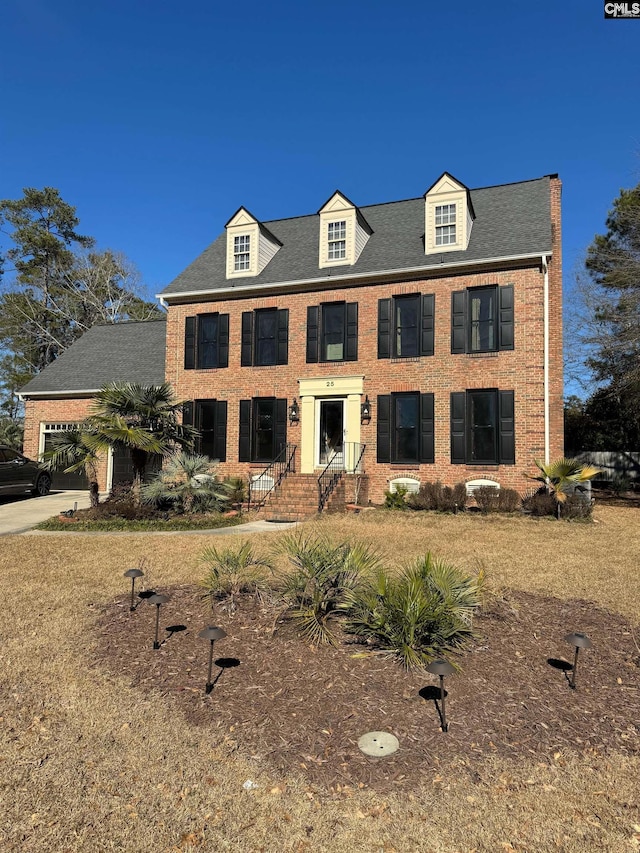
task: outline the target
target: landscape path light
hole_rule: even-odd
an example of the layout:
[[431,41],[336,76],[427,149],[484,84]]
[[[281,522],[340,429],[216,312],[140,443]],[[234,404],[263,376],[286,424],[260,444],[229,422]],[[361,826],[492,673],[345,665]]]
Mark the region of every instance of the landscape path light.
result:
[[213,650],[215,641],[225,638],[227,635],[223,629],[215,626],[210,626],[199,632],[198,637],[209,640],[210,642],[210,647],[208,667],[208,676],[206,686],[206,694],[210,694],[213,688],[214,684],[212,680]]
[[155,636],[153,647],[155,651],[160,648],[159,637],[159,621],[160,607],[169,601],[169,596],[161,594],[155,594],[148,598],[149,603],[156,605],[157,609],[156,615]]
[[576,689],[576,677],[579,649],[582,648],[591,648],[592,644],[589,638],[583,632],[575,632],[570,634],[569,634],[564,638],[566,642],[575,647],[574,663],[573,663],[571,679],[569,681],[569,685],[571,689]]
[[448,661],[441,659],[437,659],[427,666],[427,670],[431,673],[439,676],[440,682],[441,719],[441,726],[442,732],[448,732],[448,724],[446,718],[445,693],[444,682],[444,677],[454,673],[455,669]]
[[130,612],[135,610],[134,602],[135,581],[138,577],[142,577],[144,574],[144,572],[138,568],[133,568],[124,572],[124,576],[131,579],[132,582],[131,591]]

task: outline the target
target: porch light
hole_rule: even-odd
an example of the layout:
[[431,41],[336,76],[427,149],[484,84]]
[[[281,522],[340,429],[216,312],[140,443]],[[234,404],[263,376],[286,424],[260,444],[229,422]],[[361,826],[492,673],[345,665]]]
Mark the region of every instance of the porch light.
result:
[[361,423],[369,423],[371,419],[372,415],[372,405],[369,400],[368,395],[365,395],[365,401],[361,405]]
[[575,647],[574,663],[573,663],[571,679],[569,681],[569,685],[571,689],[575,689],[576,685],[575,681],[576,677],[579,648],[590,648],[592,644],[588,637],[583,632],[576,632],[568,635],[564,638],[567,643]]
[[291,424],[299,422],[299,408],[295,397],[288,409],[289,420]]
[[444,677],[454,673],[455,669],[448,661],[441,659],[437,659],[427,666],[427,670],[431,673],[439,676],[440,684],[441,720],[441,729],[443,733],[448,731],[448,725],[446,715],[445,697],[446,693],[444,686]]
[[227,635],[223,629],[216,626],[210,626],[199,632],[198,637],[210,641],[210,646],[208,666],[208,676],[205,690],[207,694],[211,693],[214,685],[212,678],[213,650],[215,641],[225,638]]
[[124,577],[131,578],[132,584],[131,589],[130,612],[135,610],[134,602],[135,582],[136,578],[141,577],[145,574],[138,568],[133,568],[124,572]]

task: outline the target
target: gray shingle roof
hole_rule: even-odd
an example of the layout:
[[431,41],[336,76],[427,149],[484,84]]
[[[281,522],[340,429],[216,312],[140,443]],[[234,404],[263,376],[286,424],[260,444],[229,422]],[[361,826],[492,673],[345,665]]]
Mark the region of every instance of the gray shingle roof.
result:
[[23,395],[82,391],[99,389],[109,382],[134,381],[144,385],[159,384],[165,381],[166,320],[93,326],[56,360],[21,389]]
[[318,237],[319,217],[314,215],[264,222],[266,226],[283,245],[259,276],[231,281],[226,278],[226,233],[221,234],[201,255],[162,291],[162,296],[177,296],[182,293],[215,291],[224,288],[311,280],[326,281],[328,277],[368,274],[392,270],[414,269],[439,264],[441,256],[443,264],[471,263],[491,258],[531,255],[551,251],[550,198],[549,176],[533,180],[473,190],[470,195],[476,215],[469,244],[465,251],[424,254],[424,197],[364,207],[360,210],[374,232],[354,266],[318,269]]

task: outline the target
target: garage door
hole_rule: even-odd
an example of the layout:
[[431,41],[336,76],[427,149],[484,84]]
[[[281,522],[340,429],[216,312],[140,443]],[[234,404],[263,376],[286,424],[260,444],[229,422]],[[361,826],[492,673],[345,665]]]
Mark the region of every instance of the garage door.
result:
[[[88,482],[84,472],[65,473],[61,471],[53,471],[51,475],[52,477],[52,489],[57,490],[84,490],[88,489]],[[45,452],[51,449],[54,443],[56,433],[61,431],[60,429],[52,430],[45,429],[44,434],[44,443],[43,448]],[[75,424],[65,425],[69,428],[73,428]]]

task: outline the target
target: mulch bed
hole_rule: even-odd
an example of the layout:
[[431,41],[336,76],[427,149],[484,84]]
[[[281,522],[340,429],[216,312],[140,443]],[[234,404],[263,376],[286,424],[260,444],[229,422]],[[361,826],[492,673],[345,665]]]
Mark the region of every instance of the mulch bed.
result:
[[[462,672],[446,679],[449,732],[442,733],[437,705],[437,678],[426,673],[406,672],[395,662],[378,657],[353,658],[363,647],[347,643],[338,647],[309,648],[284,625],[273,634],[275,612],[243,599],[233,617],[202,602],[195,588],[161,589],[172,598],[160,609],[161,649],[153,650],[156,608],[143,600],[132,614],[126,597],[104,606],[98,620],[99,641],[92,664],[129,678],[135,688],[169,698],[189,722],[202,727],[202,734],[284,776],[294,773],[332,791],[366,786],[382,792],[392,787],[411,788],[456,766],[464,768],[478,781],[484,758],[494,756],[553,761],[558,753],[640,752],[640,654],[626,622],[586,601],[567,601],[515,591],[476,621],[481,638],[461,660]],[[400,750],[384,758],[367,758],[357,747],[359,737],[369,731],[391,731],[400,741]],[[558,659],[573,662],[573,651],[562,638],[574,629],[587,633],[594,647],[580,653],[576,690],[568,688],[569,672],[558,668]],[[228,636],[214,647],[216,685],[209,696],[204,693],[210,644],[196,635],[210,623],[223,627]]]

